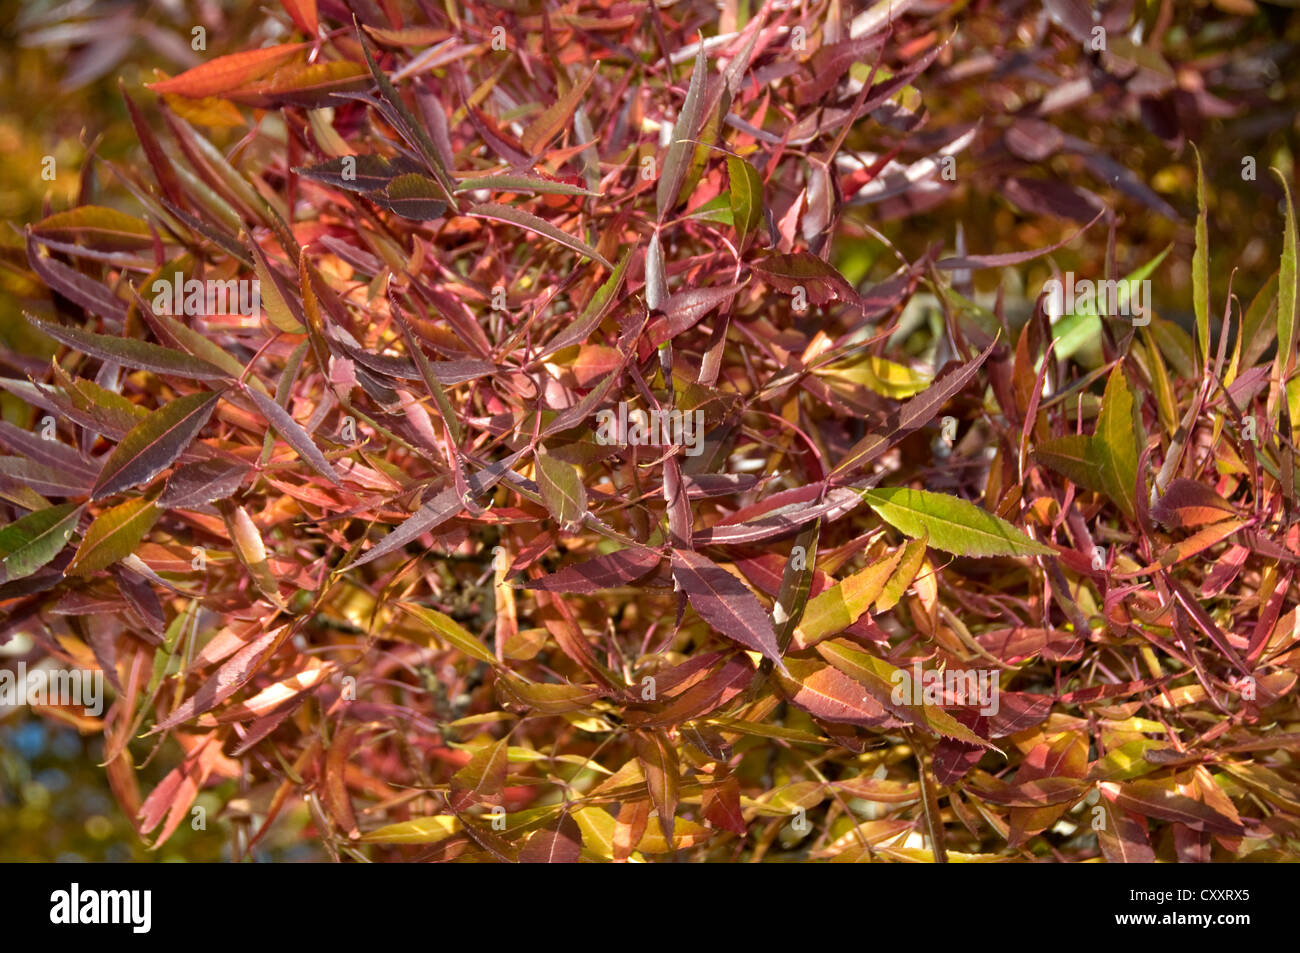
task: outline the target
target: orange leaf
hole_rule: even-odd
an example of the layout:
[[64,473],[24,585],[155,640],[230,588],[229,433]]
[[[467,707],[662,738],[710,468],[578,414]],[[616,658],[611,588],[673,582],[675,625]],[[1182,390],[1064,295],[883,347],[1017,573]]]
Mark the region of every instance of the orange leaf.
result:
[[308,45],[304,43],[281,45],[222,56],[171,78],[145,85],[156,92],[162,94],[177,94],[192,98],[202,98],[218,95],[241,86],[265,75],[284,63],[293,55]]

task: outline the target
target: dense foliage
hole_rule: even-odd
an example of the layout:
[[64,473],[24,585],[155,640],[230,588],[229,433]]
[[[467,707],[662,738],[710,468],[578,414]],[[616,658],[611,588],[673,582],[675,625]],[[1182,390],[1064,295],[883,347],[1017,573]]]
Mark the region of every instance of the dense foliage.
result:
[[[242,22],[237,49],[121,92],[137,155],[83,164],[77,188],[6,248],[5,266],[25,316],[5,316],[0,437],[0,640],[28,639],[30,656],[105,674],[110,702],[99,718],[67,705],[39,710],[104,738],[103,768],[122,811],[155,846],[195,823],[194,800],[215,790],[239,857],[287,826],[342,860],[1292,860],[1300,803],[1294,442],[1300,420],[1291,152],[1295,97],[1279,68],[1300,28],[1288,12],[1252,3],[878,3],[388,2],[288,0]],[[169,772],[146,788],[139,769],[158,757]]]

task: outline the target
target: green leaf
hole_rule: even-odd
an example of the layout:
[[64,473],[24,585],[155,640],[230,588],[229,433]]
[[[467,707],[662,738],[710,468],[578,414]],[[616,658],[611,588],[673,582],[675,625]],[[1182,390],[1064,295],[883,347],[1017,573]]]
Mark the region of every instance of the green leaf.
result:
[[763,223],[763,184],[758,172],[744,159],[728,156],[727,163],[730,188],[728,195],[733,216],[733,223],[738,235],[738,244],[743,247],[747,238]]
[[1102,478],[1101,465],[1093,446],[1093,437],[1086,435],[1072,434],[1043,442],[1033,452],[1034,458],[1085,489],[1100,493],[1106,493],[1106,485]]
[[621,286],[632,257],[633,248],[629,248],[624,254],[618,265],[602,285],[597,289],[580,317],[565,330],[561,332],[544,347],[541,356],[545,357],[574,344],[582,343],[602,319],[613,302],[615,296]]
[[110,455],[101,469],[90,499],[96,500],[148,482],[178,458],[202,429],[213,412],[220,395],[212,392],[197,392],[166,403],[130,430]]
[[870,566],[839,582],[809,600],[796,633],[800,648],[810,646],[853,625],[881,594],[898,564],[903,551],[902,547]]
[[540,451],[536,455],[538,483],[543,501],[554,518],[563,526],[572,526],[579,523],[587,511],[587,500],[585,488],[577,470],[573,465]]
[[1096,434],[1089,451],[1098,460],[1104,493],[1122,508],[1129,520],[1135,517],[1135,500],[1139,436],[1135,431],[1132,396],[1121,368],[1117,364],[1108,380],[1098,421]]
[[53,559],[63,548],[75,529],[81,510],[80,504],[67,503],[29,513],[0,530],[0,564],[3,568],[3,580],[8,581],[26,577]]
[[482,642],[448,616],[434,609],[410,603],[398,603],[399,608],[429,628],[443,641],[470,657],[494,666],[497,664],[497,660]]
[[43,238],[61,242],[81,241],[91,248],[107,251],[129,250],[151,247],[153,239],[148,227],[144,222],[112,208],[88,205],[51,215],[32,227],[32,231]]
[[865,355],[849,363],[828,366],[817,373],[821,376],[842,380],[864,387],[887,398],[898,400],[909,398],[926,389],[931,384],[931,378],[906,366],[875,355]]
[[252,247],[256,273],[258,277],[261,303],[271,323],[278,329],[287,333],[298,334],[304,333],[305,329],[292,311],[278,281],[271,272],[269,263],[260,247],[253,243]]
[[461,829],[461,822],[453,815],[434,815],[388,825],[362,835],[359,842],[364,843],[399,844],[433,844],[450,837]]
[[[1284,381],[1294,369],[1295,361],[1296,312],[1297,292],[1297,228],[1294,208],[1287,178],[1278,171],[1274,169],[1283,186],[1285,198],[1285,216],[1282,257],[1278,278],[1278,311],[1277,315],[1278,349],[1275,361],[1275,373],[1279,380]],[[1293,401],[1289,405],[1292,423],[1300,420],[1300,409]]]
[[163,512],[151,498],[136,498],[104,511],[91,523],[72,561],[66,569],[66,575],[84,575],[107,567],[131,554]]
[[552,194],[597,197],[601,194],[571,184],[542,178],[538,176],[523,174],[493,174],[473,176],[462,180],[453,189],[456,194],[482,189],[501,192],[516,192],[525,191],[540,194]]
[[967,501],[949,495],[907,488],[880,488],[864,491],[863,500],[883,519],[909,536],[919,537],[928,532],[930,545],[943,551],[967,557],[1053,555],[1055,550],[1031,539],[1015,526]]
[[1202,368],[1208,363],[1210,328],[1210,301],[1208,281],[1208,239],[1207,212],[1203,171],[1199,153],[1193,145],[1197,168],[1197,196],[1198,210],[1195,229],[1195,247],[1192,265],[1193,299],[1200,360]]

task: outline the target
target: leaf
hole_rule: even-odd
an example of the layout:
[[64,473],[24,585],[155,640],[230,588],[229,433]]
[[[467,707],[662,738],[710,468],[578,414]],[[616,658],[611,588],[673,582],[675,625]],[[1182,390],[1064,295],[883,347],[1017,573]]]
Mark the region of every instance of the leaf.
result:
[[86,205],[52,215],[32,226],[33,233],[43,238],[63,242],[83,241],[88,247],[105,251],[131,250],[151,247],[153,239],[148,227],[144,222],[112,208],[100,206]]
[[338,474],[306,432],[283,407],[270,397],[257,390],[249,388],[243,392],[256,404],[272,427],[288,442],[303,460],[316,471],[336,485],[341,486],[342,482]]
[[378,205],[407,219],[419,221],[440,218],[449,206],[442,199],[442,192],[435,180],[418,173],[410,173],[393,178],[384,189],[365,193],[367,197]]
[[28,262],[41,280],[51,289],[86,310],[116,323],[121,323],[125,318],[127,307],[109,288],[50,256],[42,254],[34,233],[29,230],[27,234],[26,247]]
[[846,364],[829,365],[817,371],[821,376],[842,380],[865,387],[890,399],[900,399],[910,397],[925,389],[930,382],[928,376],[909,367],[875,355],[867,355]]
[[566,684],[527,682],[506,672],[501,672],[496,681],[497,690],[504,694],[506,701],[517,707],[539,714],[552,715],[585,709],[602,696],[602,692],[599,688]]
[[238,489],[250,469],[249,465],[221,460],[209,460],[180,466],[170,477],[157,505],[164,509],[190,509],[232,496]]
[[1000,254],[965,256],[941,259],[935,263],[935,267],[946,270],[973,270],[1022,264],[1040,257],[1067,245],[1098,221],[1104,215],[1106,210],[1102,208],[1093,219],[1073,234],[1053,245],[1029,251]]
[[577,822],[567,811],[550,825],[531,834],[527,842],[518,854],[518,863],[577,863],[581,857],[582,839],[582,831]]
[[929,388],[900,407],[891,429],[882,434],[869,434],[850,450],[832,472],[831,476],[841,480],[884,453],[901,440],[933,420],[948,400],[962,389],[988,357],[997,343],[996,338],[981,354],[933,383]]
[[836,300],[844,301],[856,305],[860,304],[859,296],[852,286],[833,266],[809,252],[798,252],[791,254],[769,255],[755,262],[753,266],[755,272],[778,290],[787,293],[795,293],[795,288],[803,288],[809,301],[818,305],[824,305]]
[[256,243],[252,243],[255,272],[258,278],[261,304],[270,321],[277,329],[293,334],[300,334],[306,332],[299,315],[290,304],[286,286],[272,270],[264,252]]
[[654,550],[637,548],[627,548],[566,567],[554,573],[531,580],[520,580],[519,587],[554,592],[588,594],[607,589],[625,586],[646,575],[658,566],[662,558],[660,553]]
[[76,528],[81,512],[81,505],[67,503],[31,512],[0,529],[0,565],[3,569],[2,580],[6,582],[26,577],[52,560],[61,551]]
[[1084,0],[1044,0],[1043,6],[1053,21],[1065,29],[1073,39],[1081,43],[1087,42],[1090,36],[1093,20],[1092,13]]
[[84,575],[103,569],[132,554],[144,536],[164,512],[149,498],[135,498],[101,512],[89,526],[72,561],[65,570],[67,575]]
[[658,304],[665,315],[665,322],[652,327],[650,333],[651,343],[657,346],[694,326],[712,309],[731,300],[743,285],[732,285],[721,288],[707,288],[683,290],[669,296]]
[[435,609],[406,602],[398,603],[398,607],[430,629],[443,641],[464,654],[479,661],[495,666],[498,662],[484,644],[447,615]]
[[398,177],[421,172],[422,166],[401,154],[390,159],[374,154],[360,155],[338,156],[308,167],[295,168],[295,172],[305,178],[347,191],[363,193],[381,192]]
[[790,702],[817,718],[831,722],[867,726],[880,726],[890,719],[889,713],[872,696],[865,694],[861,684],[832,666],[805,659],[787,659],[790,676],[778,674],[779,682]]
[[1104,812],[1104,822],[1097,832],[1098,843],[1108,863],[1155,863],[1155,855],[1150,843],[1143,820],[1130,812],[1117,807],[1104,798],[1100,805]]
[[530,156],[538,156],[552,139],[567,126],[592,80],[596,70],[592,70],[583,80],[572,85],[570,89],[553,104],[541,113],[524,131],[519,142]]
[[504,738],[494,743],[485,744],[477,749],[466,764],[452,776],[449,803],[453,810],[461,812],[478,803],[499,804],[507,775],[509,739]]
[[1174,528],[1190,528],[1229,519],[1237,515],[1235,508],[1206,484],[1184,478],[1176,478],[1170,482],[1163,495],[1150,510],[1151,517],[1164,525]]
[[947,737],[994,750],[999,750],[987,740],[975,734],[941,707],[935,705],[899,703],[894,701],[894,690],[911,678],[907,672],[850,645],[842,639],[820,642],[815,649],[827,662],[862,685],[869,694],[887,710],[909,722]]
[[600,197],[598,193],[564,182],[527,174],[491,174],[489,175],[477,175],[461,180],[452,191],[457,194],[480,190],[503,192],[514,192],[525,191],[540,194],[549,194]]
[[169,466],[182,454],[206,424],[215,407],[220,395],[212,392],[196,392],[171,401],[154,411],[127,433],[105,462],[91,493],[92,501],[147,483]]
[[314,39],[318,32],[317,0],[281,0],[282,5],[293,21],[303,32]]
[[[1294,207],[1287,177],[1277,170],[1273,169],[1283,185],[1285,207],[1283,246],[1280,269],[1278,275],[1278,310],[1277,315],[1278,349],[1275,361],[1276,377],[1284,382],[1294,369],[1297,325],[1297,227]],[[1293,421],[1300,420],[1295,403],[1289,404]]]
[[902,549],[897,568],[886,583],[876,601],[877,610],[883,612],[889,611],[896,605],[913,582],[924,561],[928,543],[928,535],[909,540]]
[[573,465],[547,454],[540,449],[535,455],[539,488],[544,503],[551,514],[562,527],[577,527],[587,512],[587,497],[585,487],[577,470]]
[[[345,568],[357,567],[397,550],[425,532],[429,531],[457,514],[466,506],[455,486],[444,490],[422,506],[370,550],[350,563]],[[494,486],[525,451],[522,450],[485,468],[468,479],[471,494],[481,495]]]
[[1194,830],[1230,836],[1239,836],[1245,833],[1240,821],[1223,815],[1209,804],[1178,793],[1172,779],[1167,781],[1133,781],[1122,783],[1103,781],[1097,785],[1104,796],[1118,808],[1141,815],[1184,824]]
[[[1202,369],[1208,364],[1210,341],[1210,299],[1208,269],[1208,231],[1205,186],[1202,165],[1199,152],[1193,144],[1197,168],[1197,215],[1195,227],[1195,245],[1192,266],[1192,285],[1197,343]],[[1279,310],[1279,330],[1281,330],[1283,317]]]
[[727,156],[729,187],[728,198],[738,239],[738,247],[743,248],[749,235],[754,233],[764,223],[763,184],[758,173],[748,161],[734,156]]
[[583,313],[573,324],[553,338],[543,349],[541,357],[545,357],[565,348],[585,341],[587,336],[598,324],[613,303],[616,295],[620,289],[627,269],[633,256],[630,248],[624,254],[618,265],[602,285],[596,290]]
[[903,548],[899,549],[819,594],[808,601],[801,621],[795,632],[796,646],[800,649],[806,648],[853,625],[858,619],[882,593],[903,554]]
[[645,776],[648,793],[657,811],[660,828],[670,849],[675,849],[674,832],[674,818],[677,806],[680,768],[678,762],[676,749],[668,740],[662,731],[645,732],[637,731],[631,733],[631,739]]
[[196,99],[221,95],[268,74],[286,62],[310,44],[294,43],[247,51],[218,57],[174,77],[145,85],[158,94],[174,94]]
[[1099,461],[1101,479],[1105,492],[1122,510],[1129,519],[1135,518],[1135,502],[1138,447],[1146,441],[1136,433],[1133,415],[1133,399],[1121,367],[1117,364],[1110,374],[1104,394],[1095,437],[1090,449]]
[[704,556],[689,550],[674,550],[671,556],[673,579],[702,619],[728,638],[771,659],[783,672],[785,667],[781,659],[770,617],[750,590],[734,576]]
[[689,164],[688,160],[695,152],[694,139],[701,123],[702,97],[707,69],[707,59],[702,42],[697,51],[685,100],[673,126],[673,138],[668,149],[657,185],[656,198],[657,221],[661,223],[676,204]]
[[594,249],[579,239],[561,230],[545,220],[516,208],[493,203],[486,203],[472,207],[466,214],[515,225],[549,238],[612,270],[614,266]]
[[401,844],[432,844],[447,839],[462,829],[461,821],[455,815],[435,815],[391,824],[363,834],[360,839],[360,843]]
[[1102,463],[1095,452],[1093,438],[1087,435],[1073,434],[1041,442],[1032,453],[1034,458],[1085,489],[1105,493],[1105,485],[1102,475]]
[[270,567],[262,535],[246,508],[230,500],[223,500],[219,508],[225,521],[228,535],[234,545],[235,555],[248,573],[258,591],[279,608],[284,610],[284,604],[279,591],[279,582]]
[[1013,525],[969,502],[950,495],[906,488],[879,488],[863,491],[863,499],[880,517],[914,539],[928,533],[930,545],[946,552],[968,557],[1054,555],[1055,550],[1031,539]]
[[98,334],[54,324],[27,314],[29,322],[49,336],[87,355],[156,373],[198,380],[223,380],[229,378],[225,372],[206,362],[180,351],[163,347],[137,339]]

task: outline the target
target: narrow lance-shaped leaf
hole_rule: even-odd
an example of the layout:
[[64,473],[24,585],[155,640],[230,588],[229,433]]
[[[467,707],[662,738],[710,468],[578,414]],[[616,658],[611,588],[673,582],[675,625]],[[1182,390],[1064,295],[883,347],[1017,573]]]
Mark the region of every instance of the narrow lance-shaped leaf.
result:
[[198,380],[220,380],[229,378],[226,373],[210,364],[184,352],[164,347],[134,338],[125,338],[95,333],[59,325],[28,315],[28,320],[43,333],[80,352],[97,358],[156,373]]
[[[1210,339],[1210,300],[1208,270],[1208,234],[1205,186],[1202,165],[1198,150],[1193,146],[1197,169],[1197,215],[1195,229],[1195,245],[1192,266],[1193,298],[1198,352],[1202,369],[1208,362]],[[1283,317],[1279,314],[1279,324]]]
[[1035,541],[1008,522],[967,501],[950,495],[906,488],[879,488],[863,492],[863,499],[883,519],[909,536],[918,537],[928,533],[930,545],[947,552],[967,557],[1054,555],[1056,550]]
[[728,156],[727,163],[730,191],[728,197],[738,238],[738,245],[743,248],[748,237],[758,229],[763,221],[763,184],[760,176],[750,163],[738,157]]
[[728,638],[771,659],[780,670],[785,670],[770,617],[750,590],[734,576],[701,554],[688,550],[677,550],[672,553],[672,570],[674,579],[700,617]]
[[[1285,204],[1283,246],[1280,269],[1278,275],[1278,311],[1277,315],[1278,349],[1275,361],[1275,375],[1284,389],[1288,377],[1295,370],[1297,283],[1297,227],[1294,208],[1288,180],[1282,173],[1275,169],[1275,173],[1282,182]],[[1293,401],[1289,406],[1293,422],[1300,419],[1300,409]]]
[[336,485],[343,485],[340,477],[307,433],[292,417],[288,412],[268,396],[250,388],[243,391],[255,403],[275,429],[312,468]]
[[202,429],[212,414],[220,395],[212,392],[200,392],[184,396],[167,403],[152,413],[128,432],[103,465],[90,498],[96,500],[148,482],[180,456]]
[[656,199],[657,218],[661,223],[675,204],[689,165],[688,161],[695,148],[692,141],[700,122],[701,102],[707,69],[707,60],[702,42],[698,49],[687,94],[673,128],[673,139],[668,150],[657,186]]
[[615,267],[596,250],[580,239],[562,230],[545,220],[514,207],[493,203],[485,203],[471,207],[467,214],[487,219],[508,223],[549,238],[612,270]]
[[77,504],[68,503],[31,512],[0,529],[0,565],[3,569],[0,579],[7,581],[26,577],[52,560],[61,551],[76,528],[82,507]]
[[582,80],[574,85],[555,103],[542,112],[524,131],[519,142],[530,155],[538,155],[550,141],[564,129],[579,104],[596,72],[592,71]]
[[107,567],[133,553],[136,547],[163,512],[150,498],[136,498],[102,512],[89,526],[73,559],[66,569],[67,575],[84,575]]
[[299,43],[252,50],[218,57],[172,78],[145,85],[158,94],[173,94],[197,99],[216,96],[237,88],[274,70],[305,48],[307,44]]
[[945,403],[965,386],[988,357],[997,343],[996,338],[976,357],[934,383],[926,390],[902,405],[890,430],[882,434],[869,434],[849,451],[831,473],[832,480],[841,480],[873,460],[909,434],[924,426],[936,417]]
[[1107,383],[1098,420],[1096,434],[1091,447],[1100,463],[1100,472],[1105,491],[1130,519],[1134,518],[1139,436],[1134,432],[1133,398],[1121,367],[1117,365],[1112,371]]
[[578,524],[587,511],[587,494],[576,467],[539,450],[536,456],[538,483],[542,499],[553,517],[563,526],[570,527]]

